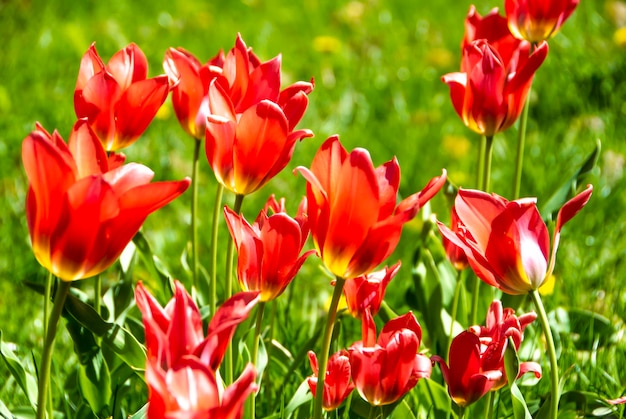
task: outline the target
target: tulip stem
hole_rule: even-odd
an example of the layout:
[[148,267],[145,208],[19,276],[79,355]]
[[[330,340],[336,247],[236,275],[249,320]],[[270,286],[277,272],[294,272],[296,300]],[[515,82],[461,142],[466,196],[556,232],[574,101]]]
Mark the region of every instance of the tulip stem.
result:
[[102,287],[102,279],[100,274],[99,274],[95,276],[94,281],[94,309],[98,315],[100,315],[101,309]]
[[51,361],[58,323],[60,318],[65,301],[71,287],[71,282],[67,281],[59,281],[59,283],[55,297],[53,307],[48,320],[48,326],[43,348],[42,359],[40,366],[40,373],[38,385],[38,391],[37,410],[36,419],[44,419],[46,416],[46,403],[48,396]]
[[476,182],[478,190],[482,190],[483,188],[482,184],[484,175],[484,165],[486,145],[486,137],[481,135],[479,150],[477,169],[477,175]]
[[464,407],[459,407],[458,419],[463,419],[465,415],[466,408]]
[[[266,303],[262,301],[257,304],[257,314],[252,347],[251,362],[256,368],[258,363],[257,361],[258,355],[260,334],[264,312],[265,307]],[[249,402],[249,413],[248,417],[254,419],[256,414],[255,403],[256,392],[253,392],[250,397]]]
[[548,354],[550,362],[551,391],[550,404],[550,418],[557,419],[559,399],[559,377],[558,364],[553,336],[542,300],[538,290],[532,290],[530,295],[538,311],[538,316],[546,341]]
[[523,167],[524,151],[528,116],[530,100],[530,86],[529,89],[524,107],[520,118],[518,134],[517,152],[514,179],[512,199],[516,199],[519,198],[521,186],[521,180]]
[[491,170],[493,150],[493,136],[485,136],[484,165],[483,172],[483,177],[480,189],[488,193],[491,187],[490,183],[491,179]]
[[[232,278],[233,268],[234,252],[235,244],[232,238],[228,243],[226,259],[226,273],[225,277],[226,283],[226,300],[232,296],[233,292],[233,283]],[[227,386],[233,382],[233,356],[232,345],[229,345],[226,351],[225,358],[225,366],[226,370],[225,372],[226,382]],[[238,215],[241,211],[242,203],[245,195],[237,194],[235,200],[233,211]]]
[[494,391],[489,391],[487,394],[487,408],[485,418],[488,419],[493,419],[494,407],[495,398],[494,395]]
[[451,311],[451,322],[449,332],[449,337],[448,341],[447,348],[450,348],[451,343],[453,339],[454,330],[454,326],[456,321],[461,288],[465,270],[459,270],[457,276],[457,282],[455,288],[452,304]]
[[323,337],[322,347],[318,364],[318,369],[316,389],[316,394],[314,406],[314,419],[322,419],[322,413],[324,385],[331,342],[336,316],[338,304],[342,294],[345,282],[344,278],[337,276],[334,290],[329,308],[325,331]]
[[194,151],[192,165],[192,170],[191,187],[192,191],[191,200],[191,211],[192,257],[192,280],[193,290],[198,291],[200,290],[198,281],[199,281],[198,241],[197,224],[198,190],[198,172],[200,148],[202,141],[195,140]]
[[219,226],[220,212],[223,196],[224,186],[220,183],[218,183],[215,199],[212,224],[212,230],[211,257],[210,280],[209,305],[210,309],[210,315],[213,316],[216,310],[217,290],[217,250]]

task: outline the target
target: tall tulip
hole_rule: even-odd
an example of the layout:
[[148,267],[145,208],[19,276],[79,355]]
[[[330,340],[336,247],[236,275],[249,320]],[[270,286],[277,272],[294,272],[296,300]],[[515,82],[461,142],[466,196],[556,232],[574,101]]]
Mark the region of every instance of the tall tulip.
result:
[[373,406],[380,406],[393,403],[402,397],[415,386],[420,378],[430,377],[432,367],[429,358],[418,353],[422,334],[420,325],[411,312],[389,321],[383,328],[377,341],[375,325],[370,313],[366,310],[362,319],[363,323],[363,340],[355,343],[349,349],[353,380],[359,394]]
[[[308,237],[308,229],[305,212],[306,200],[299,206],[298,214],[294,220],[284,212],[284,201],[281,208],[272,196],[266,207],[258,216],[254,223],[250,225],[243,216],[234,212],[226,207],[224,211],[228,227],[238,252],[238,276],[242,289],[248,291],[261,291],[261,302],[273,300],[279,296],[293,279],[308,256],[316,252],[311,250],[299,255]],[[272,215],[268,215],[271,206],[276,210]]]
[[136,44],[131,44],[114,54],[106,66],[99,56],[93,43],[82,58],[74,94],[74,108],[78,118],[86,118],[107,151],[115,151],[128,146],[137,140],[146,129],[167,97],[169,90],[168,77],[163,75],[152,78],[147,78],[148,65],[146,57]]
[[421,207],[439,191],[445,182],[446,176],[445,169],[441,176],[431,179],[423,190],[408,197],[396,205],[396,200],[400,179],[400,168],[395,158],[375,169],[369,154],[365,149],[356,149],[349,153],[343,148],[337,136],[331,136],[320,148],[314,158],[310,169],[303,167],[296,168],[307,180],[308,215],[313,241],[326,267],[334,274],[345,279],[351,279],[370,272],[393,252],[399,240],[403,224],[412,219]]
[[556,34],[562,25],[570,16],[578,5],[579,0],[505,0],[505,9],[509,28],[513,35],[520,39],[524,39],[533,43],[537,43],[550,38]]
[[22,143],[22,159],[29,182],[26,210],[28,224],[33,250],[38,261],[52,273],[67,282],[97,275],[109,267],[119,256],[149,214],[165,205],[183,193],[189,185],[189,179],[173,182],[150,182],[154,174],[147,166],[131,163],[122,166],[118,156],[113,156],[110,163],[100,142],[87,120],[82,119],[75,124],[67,145],[56,131],[51,135],[39,124]]
[[308,95],[313,89],[313,83],[298,82],[281,91],[280,56],[261,64],[238,35],[235,47],[225,57],[222,76],[213,79],[209,87],[208,96],[209,113],[206,130],[206,150],[207,158],[220,184],[238,195],[247,195],[259,189],[284,168],[290,160],[297,141],[314,134],[308,129],[293,130],[303,115],[308,103]]
[[550,242],[548,229],[539,214],[534,197],[509,201],[495,194],[489,194],[481,191],[460,189],[455,201],[455,208],[459,218],[459,224],[455,232],[439,222],[439,230],[449,241],[463,250],[477,276],[485,282],[509,294],[523,294],[538,289],[553,272],[562,226],[584,207],[589,199],[593,189],[590,184],[585,190],[566,203],[559,211],[552,241],[552,249],[550,257]]
[[497,49],[485,39],[477,39],[466,45],[463,50],[462,71],[445,75],[441,78],[449,87],[453,106],[467,127],[478,133],[489,137],[510,127],[520,115],[535,72],[543,62],[548,52],[548,45],[544,42],[534,51],[530,53],[531,44],[522,42],[516,49],[510,49],[511,45],[505,44],[508,48]]

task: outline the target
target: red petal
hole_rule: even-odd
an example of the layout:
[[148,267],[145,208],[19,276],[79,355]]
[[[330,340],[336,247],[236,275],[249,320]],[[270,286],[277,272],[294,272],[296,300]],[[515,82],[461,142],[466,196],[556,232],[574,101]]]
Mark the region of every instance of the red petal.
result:
[[109,61],[107,65],[107,69],[118,82],[122,90],[127,90],[133,83],[147,79],[148,65],[146,56],[136,44],[132,43],[123,49],[115,53]]

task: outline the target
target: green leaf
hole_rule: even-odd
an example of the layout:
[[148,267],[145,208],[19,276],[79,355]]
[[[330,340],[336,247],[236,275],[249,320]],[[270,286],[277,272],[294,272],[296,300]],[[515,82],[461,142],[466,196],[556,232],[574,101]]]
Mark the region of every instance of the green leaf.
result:
[[596,313],[587,310],[575,308],[569,308],[568,312],[570,328],[570,336],[576,347],[580,350],[594,351],[613,342],[616,330],[610,320]]
[[519,360],[513,340],[509,336],[507,347],[505,351],[504,358],[505,370],[512,401],[514,417],[516,419],[533,419],[529,411],[523,396],[520,391],[515,381],[519,372]]
[[285,408],[284,411],[287,416],[291,415],[298,407],[306,403],[311,401],[313,398],[306,380],[304,380],[300,385]]
[[2,332],[0,329],[0,352],[10,372],[15,379],[17,383],[31,403],[31,408],[36,411],[37,389],[37,382],[36,378],[24,369],[22,362],[12,351],[8,344],[4,343],[2,340]]
[[106,333],[102,340],[102,344],[107,346],[122,359],[125,363],[138,372],[143,372],[145,368],[146,358],[146,353],[144,348],[130,332],[116,324]]
[[148,404],[146,404],[139,410],[128,418],[129,419],[147,419],[147,414]]
[[78,378],[79,386],[81,393],[88,403],[92,411],[98,416],[108,416],[106,409],[112,396],[110,372],[101,351],[94,356],[84,365],[79,366]]
[[543,219],[554,219],[553,215],[559,210],[568,199],[575,195],[576,190],[578,186],[583,180],[586,175],[593,170],[597,163],[601,149],[601,143],[597,139],[595,148],[580,167],[571,178],[561,185],[545,203],[542,208],[541,213]]
[[12,419],[14,416],[2,401],[1,399],[0,402],[0,418],[5,419]]

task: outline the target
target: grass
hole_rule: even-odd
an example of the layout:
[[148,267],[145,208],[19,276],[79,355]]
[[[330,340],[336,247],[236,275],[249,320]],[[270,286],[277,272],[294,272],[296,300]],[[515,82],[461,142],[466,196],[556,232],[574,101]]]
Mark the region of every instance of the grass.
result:
[[[149,59],[151,76],[162,73],[161,61],[168,46],[182,46],[204,60],[233,45],[237,31],[263,60],[283,53],[284,83],[315,78],[316,85],[307,114],[299,126],[311,128],[317,136],[298,145],[292,162],[267,188],[245,200],[244,213],[252,219],[270,193],[288,197],[292,212],[304,191],[305,180],[290,173],[298,165],[308,166],[317,148],[327,136],[338,132],[346,148],[367,147],[377,165],[397,154],[402,170],[401,195],[409,195],[446,167],[453,182],[464,187],[473,187],[478,138],[466,129],[453,111],[441,74],[458,70],[463,23],[470,1],[415,2],[411,1],[324,1],[287,2],[282,0],[137,2],[6,1],[0,2],[0,35],[4,42],[0,54],[0,173],[0,279],[0,326],[5,341],[15,342],[23,357],[41,347],[41,297],[23,286],[21,280],[41,280],[45,274],[31,254],[24,214],[24,200],[27,183],[21,166],[20,143],[37,121],[66,137],[74,121],[73,90],[81,56],[93,41],[105,59],[130,42],[138,43]],[[537,196],[541,204],[576,171],[599,139],[603,144],[598,166],[587,180],[596,187],[590,204],[563,231],[556,272],[557,282],[553,296],[547,298],[548,309],[577,307],[600,314],[622,333],[626,312],[626,293],[622,284],[625,275],[626,237],[624,162],[626,154],[626,90],[624,46],[614,41],[614,33],[623,23],[616,12],[619,2],[583,1],[560,34],[550,41],[550,54],[534,81],[522,189],[522,195]],[[189,174],[192,144],[180,128],[172,112],[165,110],[140,141],[126,151],[129,161],[139,161],[153,168],[158,179],[177,179]],[[561,365],[573,367],[568,383],[573,389],[598,388],[598,392],[614,398],[626,387],[624,341],[619,340],[578,351],[564,341]],[[187,225],[186,210],[188,195],[150,218],[143,229],[159,255],[178,278],[186,276],[178,257],[185,247],[187,230],[168,226]],[[316,263],[308,261],[292,297],[298,301],[305,295],[321,296],[291,312],[294,324],[307,321],[323,305],[326,279],[320,275]],[[493,190],[506,197],[510,195],[516,132],[515,128],[495,138]],[[200,237],[200,252],[208,258],[209,218],[216,184],[207,164],[201,167]],[[396,254],[407,261],[395,283],[400,290],[410,288],[409,257],[416,246],[411,233],[406,234]],[[433,200],[433,210],[445,219],[449,210],[444,197]],[[396,308],[406,307],[402,291],[390,291]],[[485,13],[500,2],[476,1],[479,12]],[[10,402],[11,387],[0,387],[0,401]],[[72,352],[67,338],[59,351]],[[299,378],[309,373],[304,363]],[[306,336],[285,337],[301,342]],[[1,364],[0,376],[9,376]]]

